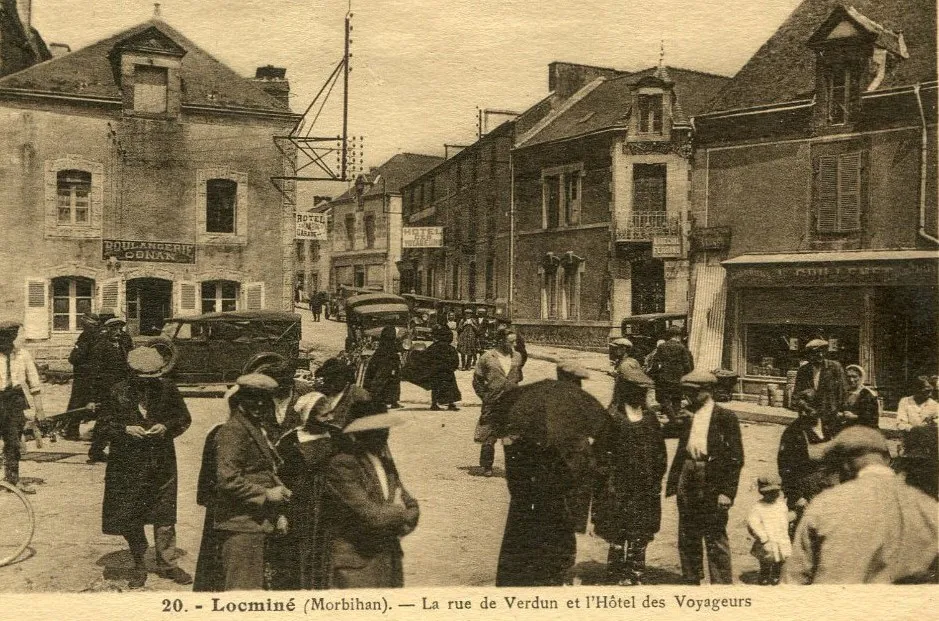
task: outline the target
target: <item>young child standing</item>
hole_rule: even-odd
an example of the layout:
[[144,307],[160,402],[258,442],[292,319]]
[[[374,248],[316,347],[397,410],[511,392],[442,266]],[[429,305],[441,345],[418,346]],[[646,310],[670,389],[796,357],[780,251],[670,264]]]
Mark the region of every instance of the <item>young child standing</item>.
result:
[[759,476],[757,488],[762,497],[751,510],[747,520],[748,529],[755,542],[750,551],[760,562],[759,585],[779,585],[782,564],[791,554],[792,550],[788,532],[789,517],[787,505],[781,493],[781,480],[777,475]]

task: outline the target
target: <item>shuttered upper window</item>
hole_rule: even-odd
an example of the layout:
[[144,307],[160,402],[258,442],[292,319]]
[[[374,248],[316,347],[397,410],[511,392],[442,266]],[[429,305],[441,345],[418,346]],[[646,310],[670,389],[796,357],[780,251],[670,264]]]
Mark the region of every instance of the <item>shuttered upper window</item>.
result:
[[816,232],[821,233],[846,233],[860,230],[862,155],[859,151],[837,155],[820,156],[818,162]]

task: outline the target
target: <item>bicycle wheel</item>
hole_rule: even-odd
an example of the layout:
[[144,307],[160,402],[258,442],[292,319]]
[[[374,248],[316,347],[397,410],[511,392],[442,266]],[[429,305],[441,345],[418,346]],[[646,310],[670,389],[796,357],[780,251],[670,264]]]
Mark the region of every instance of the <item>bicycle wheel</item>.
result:
[[10,564],[19,558],[29,545],[33,536],[35,527],[35,517],[33,509],[28,499],[19,489],[5,481],[0,481],[0,567]]

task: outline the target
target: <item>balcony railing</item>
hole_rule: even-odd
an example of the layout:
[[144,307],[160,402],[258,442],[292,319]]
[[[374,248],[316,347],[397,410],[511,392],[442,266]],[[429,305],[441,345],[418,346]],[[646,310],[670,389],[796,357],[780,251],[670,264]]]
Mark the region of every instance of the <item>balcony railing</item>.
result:
[[617,241],[652,241],[653,237],[659,236],[680,235],[681,227],[679,217],[663,212],[634,213],[629,215],[625,227],[620,227],[617,232]]

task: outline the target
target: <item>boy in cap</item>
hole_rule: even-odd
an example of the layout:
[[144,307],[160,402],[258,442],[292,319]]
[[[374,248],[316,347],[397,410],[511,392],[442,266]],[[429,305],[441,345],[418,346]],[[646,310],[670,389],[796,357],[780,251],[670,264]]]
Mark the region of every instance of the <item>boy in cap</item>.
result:
[[16,321],[2,321],[0,325],[0,438],[3,442],[4,475],[6,481],[16,486],[25,493],[32,494],[36,492],[33,488],[21,482],[19,476],[20,444],[22,433],[26,423],[25,411],[31,407],[25,393],[28,389],[32,396],[32,408],[38,421],[45,418],[41,396],[41,380],[31,354],[27,350],[14,346],[19,332],[20,323]]
[[757,485],[761,498],[752,508],[747,519],[748,530],[754,541],[750,553],[758,559],[760,566],[759,585],[775,585],[779,583],[783,563],[791,554],[792,550],[788,532],[789,514],[785,500],[781,495],[781,479],[775,475],[765,475],[758,478]]
[[881,432],[865,426],[856,425],[841,431],[827,449],[825,457],[842,475],[842,483],[819,494],[807,508],[796,532],[792,556],[785,565],[785,581],[796,584],[850,584],[875,583],[936,584],[939,564],[939,536],[936,531],[939,511],[936,500],[907,484],[889,466],[890,456],[887,444]]
[[110,452],[107,464],[102,512],[102,533],[110,535],[122,535],[128,543],[134,562],[134,567],[129,577],[128,586],[135,589],[144,586],[148,575],[143,555],[149,547],[143,526],[149,523],[153,526],[158,575],[183,585],[192,583],[192,577],[176,564],[177,468],[174,439],[186,431],[191,423],[191,417],[183,398],[174,384],[162,376],[167,364],[155,348],[142,347],[130,351],[127,362],[133,377],[113,385],[103,405],[98,422],[103,437],[110,442]]
[[688,411],[691,417],[683,417],[678,446],[667,479],[666,496],[677,495],[679,519],[678,545],[683,577],[690,584],[699,584],[704,577],[702,543],[703,538],[706,547],[710,582],[714,584],[731,584],[733,580],[729,542],[727,533],[728,513],[736,495],[744,457],[739,423],[735,414],[715,403],[711,395],[718,380],[713,374],[702,370],[695,370],[681,378],[681,386],[689,402]]

